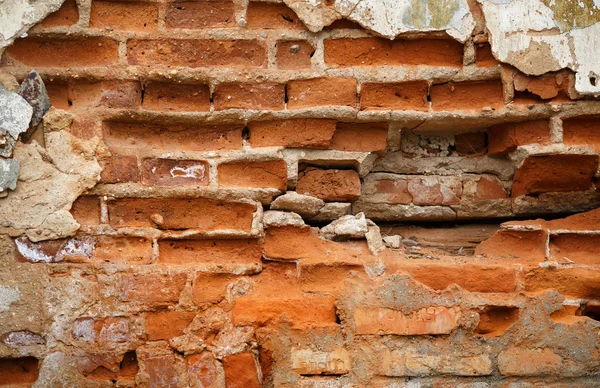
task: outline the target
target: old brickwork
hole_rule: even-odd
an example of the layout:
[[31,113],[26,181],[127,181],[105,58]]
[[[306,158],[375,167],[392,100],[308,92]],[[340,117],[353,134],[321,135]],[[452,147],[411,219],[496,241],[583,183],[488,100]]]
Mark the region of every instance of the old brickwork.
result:
[[[69,210],[79,226],[75,232],[57,227],[47,217],[29,227],[0,220],[0,386],[73,387],[467,387],[600,387],[600,192],[598,178],[600,147],[600,101],[577,93],[574,73],[567,69],[533,77],[494,59],[482,12],[475,0],[468,3],[476,25],[465,43],[440,32],[413,32],[394,39],[383,38],[347,19],[338,19],[320,31],[309,30],[293,9],[281,2],[210,0],[190,1],[66,0],[64,4],[5,50],[0,61],[1,81],[8,90],[34,69],[42,76],[53,106],[28,145],[18,144],[15,153],[22,165],[18,185],[0,204],[19,194],[24,202],[10,203],[11,216],[25,222],[76,187],[66,181],[82,168],[70,159],[80,156],[100,167],[95,187],[77,186],[82,195],[55,208]],[[69,139],[67,152],[51,151],[64,137]],[[43,190],[44,203],[34,202]]]

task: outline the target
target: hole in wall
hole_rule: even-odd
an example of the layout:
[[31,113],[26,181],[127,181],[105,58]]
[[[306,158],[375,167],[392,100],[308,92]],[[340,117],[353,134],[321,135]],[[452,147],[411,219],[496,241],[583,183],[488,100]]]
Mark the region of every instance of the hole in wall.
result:
[[489,337],[495,337],[501,335],[517,321],[519,313],[519,309],[515,307],[497,306],[487,306],[480,314],[480,321],[474,333],[478,335],[481,335]]

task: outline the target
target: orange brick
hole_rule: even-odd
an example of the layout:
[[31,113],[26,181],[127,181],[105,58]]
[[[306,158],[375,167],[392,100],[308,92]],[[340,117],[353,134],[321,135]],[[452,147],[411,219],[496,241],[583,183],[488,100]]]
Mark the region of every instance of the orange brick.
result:
[[51,104],[58,109],[69,109],[69,102],[68,93],[69,85],[67,81],[61,80],[54,80],[44,79],[44,81]]
[[567,258],[577,264],[592,265],[596,265],[600,264],[600,259],[597,254],[598,243],[600,243],[600,235],[594,235],[584,234],[564,233],[566,234],[552,235],[550,241],[550,251],[551,259],[560,262],[565,262],[561,259]]
[[493,179],[483,176],[477,181],[476,188],[474,199],[476,201],[485,200],[489,200],[502,199],[507,197],[507,193],[502,184],[497,178]]
[[324,57],[326,65],[343,67],[354,66],[410,65],[446,66],[453,67],[462,67],[463,57],[463,45],[454,40],[427,39],[415,40],[392,40],[381,38],[362,38],[358,39],[345,38],[341,39],[325,39],[324,44]]
[[160,263],[182,265],[208,263],[220,265],[231,264],[238,264],[242,263],[249,264],[255,263],[260,265],[262,256],[262,245],[256,240],[250,240],[246,239],[238,240],[189,240],[159,240]]
[[0,359],[0,369],[3,373],[0,373],[0,385],[11,385],[32,384],[37,381],[39,373],[39,360],[33,357],[22,357],[20,358],[4,358]]
[[151,264],[153,253],[152,241],[146,238],[134,237],[121,237],[117,238],[109,236],[102,236],[97,238],[97,241],[94,253],[94,260],[101,262],[137,264]]
[[162,111],[210,111],[210,92],[207,84],[186,84],[151,81],[145,87],[144,99],[142,105],[144,109]]
[[261,298],[245,297],[237,300],[233,311],[234,325],[259,325],[276,324],[279,320],[291,321],[294,326],[328,326],[336,324],[336,318],[334,302],[334,298],[322,297],[288,298],[284,299],[272,298]]
[[330,145],[331,149],[356,152],[373,152],[384,153],[387,147],[388,123],[338,123],[336,130]]
[[480,111],[486,108],[491,108],[496,110],[504,108],[504,97],[501,81],[488,81],[486,82],[472,82],[450,83],[432,86],[430,92],[433,111]]
[[591,189],[592,185],[592,180],[598,168],[598,155],[550,155],[548,156],[531,156],[527,158],[516,172],[514,176],[512,191],[511,196],[516,197],[523,195],[534,195],[549,192],[562,192],[583,191]]
[[141,102],[141,86],[139,82],[121,81],[102,82],[102,92],[99,104],[110,108],[137,108]]
[[310,42],[301,40],[293,41],[277,41],[277,52],[276,54],[277,68],[286,70],[303,69],[311,68],[311,58],[315,51],[314,47]]
[[216,40],[169,39],[149,40],[132,39],[127,42],[127,56],[129,65],[156,65],[181,66],[193,68],[204,67],[229,67],[260,68],[266,66],[266,47],[265,43],[249,40],[220,41]]
[[114,156],[110,158],[101,160],[99,165],[102,167],[101,178],[100,182],[105,183],[138,182],[138,171],[137,158],[134,156]]
[[304,108],[316,106],[345,106],[356,107],[357,81],[353,78],[327,78],[319,78],[290,81],[288,85],[288,108],[293,109]]
[[549,120],[536,120],[514,123],[507,123],[493,126],[488,129],[488,154],[491,156],[499,156],[506,155],[515,150],[518,146],[532,144],[550,144]]
[[129,341],[133,334],[130,329],[130,322],[128,318],[120,317],[108,317],[102,318],[84,317],[76,320],[73,325],[73,337],[86,342],[103,343],[121,343]]
[[115,30],[142,32],[149,32],[156,31],[158,27],[158,3],[146,2],[120,1],[111,1],[93,0],[90,13],[90,28],[96,28],[100,29],[111,28]]
[[227,388],[260,388],[261,386],[258,376],[257,365],[254,355],[251,353],[240,353],[222,358],[222,362],[225,375],[225,383]]
[[173,354],[167,355],[153,356],[143,360],[144,368],[148,377],[148,387],[175,388],[180,386],[180,377],[177,372],[178,367],[177,362]]
[[52,27],[67,26],[71,26],[77,23],[79,19],[79,13],[77,4],[75,0],[66,0],[62,5],[57,11],[52,13],[45,18],[40,24],[43,27]]
[[476,45],[475,58],[475,62],[477,66],[482,67],[491,67],[499,65],[500,63],[493,55],[490,43],[486,43],[484,44],[480,44]]
[[216,85],[213,97],[215,110],[232,109],[280,110],[284,109],[285,101],[285,87],[283,84],[271,83],[224,83]]
[[196,382],[198,382],[200,387],[211,387],[214,383],[220,379],[220,368],[217,367],[218,363],[213,355],[209,350],[198,354],[191,355],[186,357],[186,367],[188,375]]
[[115,227],[151,227],[156,226],[162,229],[177,229],[195,228],[207,231],[225,229],[249,232],[251,228],[253,214],[256,206],[246,203],[226,202],[201,198],[187,199],[162,199],[158,198],[138,199],[125,198],[112,201],[108,203],[109,216],[110,224]]
[[165,152],[172,151],[201,151],[235,149],[242,149],[242,135],[243,125],[208,125],[186,124],[173,124],[165,125],[134,122],[122,122],[110,121],[104,123],[104,140],[112,152],[122,153],[127,152],[137,154],[140,147],[160,150]]
[[568,145],[579,146],[591,146],[596,151],[600,151],[600,118],[592,116],[584,116],[579,117],[563,119],[563,143]]
[[525,291],[530,292],[538,292],[548,290],[555,290],[567,297],[589,299],[595,299],[600,293],[600,272],[594,268],[567,268],[563,269],[537,268],[534,267],[525,272],[524,277]]
[[73,216],[78,223],[82,225],[96,225],[100,224],[100,202],[99,197],[95,196],[80,196],[73,204],[70,211]]
[[428,81],[408,81],[410,82],[390,83],[366,83],[361,85],[360,98],[360,110],[383,110],[387,109],[427,111],[429,104],[427,100],[428,85]]
[[218,178],[219,186],[226,187],[241,187],[264,188],[274,188],[284,191],[287,186],[287,168],[284,160],[273,160],[271,161],[250,162],[246,161],[222,163],[218,167]]
[[271,29],[294,30],[306,30],[306,28],[297,16],[294,11],[282,3],[250,2],[247,9],[246,20],[247,21],[246,28],[251,29]]
[[23,39],[19,39],[11,46],[6,50],[6,54],[11,58],[28,66],[41,68],[48,67],[72,67],[95,66],[107,66],[116,63],[118,59],[118,46],[117,42],[111,39],[98,37],[78,38],[56,38],[28,37]]
[[306,194],[320,198],[327,201],[355,201],[360,195],[361,182],[357,172],[350,170],[326,170],[309,168],[299,174],[296,189],[299,194]]
[[142,183],[147,185],[164,186],[184,185],[205,186],[209,185],[209,164],[205,161],[193,160],[157,159],[145,159],[142,163]]
[[224,299],[227,291],[227,287],[231,282],[235,280],[235,276],[230,274],[226,274],[198,273],[194,280],[192,288],[192,299],[195,305],[201,305],[207,303],[217,303]]
[[250,135],[250,142],[253,147],[266,147],[275,146],[317,148],[327,148],[330,143],[336,127],[336,120],[316,119],[289,119],[291,120],[269,121],[253,121],[248,124]]
[[179,302],[180,295],[184,288],[186,283],[187,277],[186,273],[168,274],[160,274],[156,273],[148,274],[122,273],[117,277],[116,284],[118,290],[119,300],[126,302],[133,302],[146,303],[153,306],[160,305],[160,306]]
[[545,261],[546,250],[547,232],[539,230],[527,231],[499,230],[493,236],[479,244],[475,250],[475,254],[506,259],[511,259],[519,263],[537,263]]
[[158,312],[150,313],[145,317],[145,331],[148,341],[165,340],[169,340],[175,337],[182,335],[184,330],[195,317],[195,313],[182,311],[162,311]]
[[200,29],[235,27],[234,6],[233,1],[223,0],[210,0],[208,1],[179,1],[167,3],[166,19],[166,27],[171,28]]
[[456,152],[461,156],[478,156],[485,155],[487,151],[487,134],[484,132],[471,132],[454,135]]

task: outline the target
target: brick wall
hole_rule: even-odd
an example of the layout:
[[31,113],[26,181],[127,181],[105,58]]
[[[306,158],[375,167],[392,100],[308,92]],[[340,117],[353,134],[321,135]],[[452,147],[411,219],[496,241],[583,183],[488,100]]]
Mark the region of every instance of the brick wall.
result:
[[[388,40],[343,19],[318,32],[310,32],[292,10],[282,2],[195,1],[69,1],[3,52],[0,71],[21,81],[33,67],[42,76],[54,108],[68,112],[73,143],[93,141],[102,172],[97,185],[73,202],[70,211],[80,227],[75,236],[38,242],[13,234],[3,239],[1,255],[11,279],[0,291],[20,287],[20,301],[0,311],[0,348],[0,386],[38,382],[39,386],[242,387],[414,387],[596,386],[599,370],[600,263],[594,250],[600,241],[598,185],[600,102],[576,93],[573,73],[563,70],[534,78],[495,60],[482,27],[464,44],[439,33],[419,33]],[[45,135],[53,129],[46,121]]]

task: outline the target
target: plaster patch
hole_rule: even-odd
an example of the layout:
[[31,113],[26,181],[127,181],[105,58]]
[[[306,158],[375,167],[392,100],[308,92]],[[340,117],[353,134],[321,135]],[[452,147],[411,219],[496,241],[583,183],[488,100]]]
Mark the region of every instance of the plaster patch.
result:
[[8,310],[11,304],[19,300],[20,300],[21,295],[17,287],[9,287],[0,285],[0,313]]

